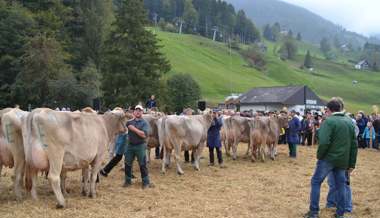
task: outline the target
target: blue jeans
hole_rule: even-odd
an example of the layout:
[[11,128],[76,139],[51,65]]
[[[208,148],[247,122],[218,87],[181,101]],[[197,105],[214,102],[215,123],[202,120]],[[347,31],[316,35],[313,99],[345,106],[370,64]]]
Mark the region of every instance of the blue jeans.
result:
[[336,214],[343,217],[345,210],[345,188],[346,176],[345,174],[346,170],[335,168],[332,164],[327,161],[323,160],[318,160],[314,174],[311,180],[310,206],[310,212],[313,214],[318,214],[319,212],[320,191],[321,185],[327,176],[331,173],[335,180],[337,209]]
[[[335,178],[331,172],[328,176],[328,180],[329,190],[327,198],[327,202],[326,206],[327,208],[331,208],[336,207],[336,194],[337,190],[335,184]],[[349,176],[347,170],[346,173],[345,192],[345,212],[351,213],[353,208],[352,203],[352,195],[351,188],[349,184]]]

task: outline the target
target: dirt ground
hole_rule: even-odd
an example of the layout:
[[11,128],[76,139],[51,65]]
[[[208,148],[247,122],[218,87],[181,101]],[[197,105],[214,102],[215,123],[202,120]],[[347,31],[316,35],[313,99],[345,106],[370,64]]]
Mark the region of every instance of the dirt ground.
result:
[[[122,188],[123,176],[120,165],[116,167],[109,177],[102,179],[98,189],[98,195],[96,199],[85,198],[80,195],[80,171],[69,173],[67,184],[70,193],[66,198],[68,208],[59,210],[55,209],[55,198],[48,182],[43,177],[39,178],[38,190],[40,201],[33,201],[29,195],[22,203],[17,203],[12,190],[11,179],[12,172],[8,169],[4,170],[0,183],[0,218],[57,217],[87,218],[104,217],[145,217],[149,218],[158,217],[202,218],[213,217],[288,218],[301,217],[308,209],[310,186],[310,181],[316,162],[315,158],[316,148],[299,147],[297,160],[292,160],[287,157],[287,147],[283,145],[279,147],[279,155],[277,161],[268,161],[264,163],[253,163],[243,155],[247,145],[240,145],[239,152],[239,159],[235,161],[225,157],[226,169],[221,169],[217,167],[208,167],[208,150],[203,151],[205,158],[201,160],[201,172],[194,171],[189,164],[183,164],[185,175],[178,176],[173,165],[164,176],[160,174],[160,161],[154,159],[150,166],[151,179],[157,187],[142,191],[140,179],[136,179],[132,187],[128,188]],[[380,172],[379,168],[380,152],[369,150],[360,150],[358,160],[357,168],[351,178],[353,192],[354,212],[351,216],[359,218],[380,218]],[[321,197],[321,208],[326,204],[327,184],[323,185]],[[321,218],[333,217],[334,210],[322,209]],[[139,176],[139,170],[135,167],[135,175]]]

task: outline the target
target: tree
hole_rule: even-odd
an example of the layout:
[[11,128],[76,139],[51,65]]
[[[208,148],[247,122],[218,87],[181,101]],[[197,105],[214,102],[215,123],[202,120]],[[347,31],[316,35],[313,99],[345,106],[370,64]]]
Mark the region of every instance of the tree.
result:
[[112,26],[112,30],[109,38],[105,44],[104,61],[102,67],[103,80],[102,85],[105,102],[106,106],[112,106],[129,104],[130,105],[137,103],[153,93],[157,92],[159,85],[159,79],[162,75],[170,70],[170,66],[168,62],[159,50],[158,41],[153,33],[145,28],[147,23],[147,17],[141,0],[122,0],[121,7],[116,14],[116,19]]
[[289,38],[293,38],[293,34],[292,30],[289,30],[287,35]]
[[191,33],[196,32],[196,28],[198,21],[198,14],[193,5],[192,0],[185,0],[184,11],[183,17],[186,24],[186,32],[187,32]]
[[198,101],[200,99],[201,95],[200,87],[192,77],[188,74],[177,74],[168,79],[167,84],[167,100],[166,104],[169,110],[173,112],[182,112],[184,108],[189,107],[195,109]]
[[283,43],[279,51],[282,59],[294,59],[297,53],[297,46],[293,39],[289,38],[286,38]]
[[33,36],[35,32],[34,30],[35,24],[34,20],[30,12],[16,4],[11,6],[6,5],[5,1],[0,1],[0,72],[0,108],[12,106],[16,103],[11,99],[11,87],[20,71],[21,67],[20,60],[25,51],[24,46],[27,42],[29,37]]
[[101,73],[97,68],[93,61],[89,60],[88,62],[81,73],[79,79],[79,84],[82,90],[84,90],[86,94],[86,99],[84,99],[86,105],[92,105],[92,100],[96,98],[98,98],[102,96],[101,85]]
[[312,68],[312,61],[310,53],[310,51],[308,50],[305,56],[304,63],[304,67],[308,68],[308,69]]
[[57,81],[72,78],[72,74],[70,66],[65,63],[63,58],[65,55],[61,46],[55,39],[44,35],[37,35],[26,45],[25,54],[21,59],[23,66],[20,73],[17,77],[16,82],[12,88],[12,94],[16,103],[22,106],[26,106],[29,102],[35,106],[52,106],[57,99],[55,95],[61,92],[53,90],[58,87],[55,85]]
[[325,56],[326,58],[331,50],[331,46],[330,43],[328,39],[324,37],[321,41],[320,44],[320,48],[322,52]]
[[266,25],[265,25],[263,33],[264,38],[268,39],[266,40],[274,41],[274,39],[271,26],[268,24]]
[[279,23],[277,21],[272,27],[273,42],[274,41],[278,41],[280,39],[281,33],[281,27]]
[[112,9],[112,0],[80,0],[80,7],[82,12],[83,22],[83,38],[78,46],[81,48],[81,57],[85,64],[91,60],[99,70],[101,62],[101,55],[104,42],[108,36],[110,31],[110,27],[113,20],[114,19]]
[[298,32],[297,35],[296,39],[299,41],[302,41],[302,37],[301,33]]

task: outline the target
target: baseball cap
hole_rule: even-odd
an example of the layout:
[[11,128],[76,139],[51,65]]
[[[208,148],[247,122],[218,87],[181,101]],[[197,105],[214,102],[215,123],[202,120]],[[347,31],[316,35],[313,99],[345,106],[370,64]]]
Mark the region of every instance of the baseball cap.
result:
[[140,105],[136,105],[134,109],[135,110],[139,109],[143,111],[143,107]]

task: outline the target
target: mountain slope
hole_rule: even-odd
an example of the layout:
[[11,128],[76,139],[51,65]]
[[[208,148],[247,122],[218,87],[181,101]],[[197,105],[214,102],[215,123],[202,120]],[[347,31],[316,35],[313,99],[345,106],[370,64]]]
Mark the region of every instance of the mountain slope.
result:
[[262,27],[267,24],[271,24],[278,22],[286,29],[291,29],[294,33],[301,32],[304,39],[315,44],[320,42],[323,37],[328,37],[332,39],[336,34],[342,42],[350,42],[357,46],[363,45],[368,39],[365,37],[352,32],[346,31],[341,27],[306,9],[284,2],[277,0],[226,0],[239,9],[244,9],[249,17],[258,25]]
[[[162,51],[170,61],[172,66],[172,70],[167,77],[177,73],[190,73],[200,85],[204,99],[215,104],[223,101],[225,97],[232,93],[240,93],[245,92],[252,88],[257,87],[280,85],[307,85],[313,89],[319,96],[325,99],[329,99],[333,96],[339,96],[343,97],[349,110],[354,111],[361,110],[370,111],[373,104],[380,104],[380,95],[377,84],[380,84],[380,74],[374,72],[354,70],[352,65],[329,62],[323,59],[319,59],[318,56],[313,58],[313,62],[315,66],[315,70],[312,74],[307,70],[302,70],[298,68],[303,62],[304,55],[297,56],[297,60],[284,62],[279,59],[273,52],[275,45],[268,42],[267,62],[267,70],[263,72],[247,67],[247,63],[238,53],[234,51],[229,56],[229,49],[222,43],[214,42],[208,39],[202,37],[191,35],[180,35],[172,33],[158,31],[157,35],[163,46]],[[354,80],[359,81],[355,85],[351,82]]]

